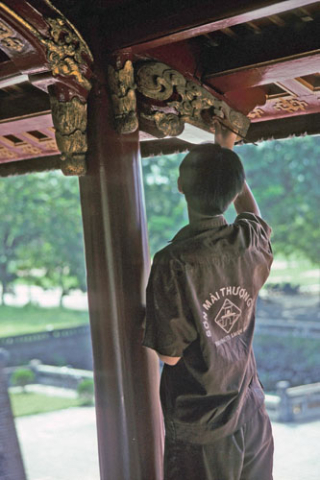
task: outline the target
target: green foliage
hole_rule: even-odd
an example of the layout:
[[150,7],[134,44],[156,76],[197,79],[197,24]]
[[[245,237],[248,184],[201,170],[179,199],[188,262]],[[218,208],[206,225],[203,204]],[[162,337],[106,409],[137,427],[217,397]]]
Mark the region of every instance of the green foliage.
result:
[[3,297],[12,282],[18,278],[25,283],[37,284],[45,288],[56,286],[61,287],[62,297],[72,289],[78,288],[84,291],[86,287],[85,278],[81,214],[77,179],[64,177],[59,171],[49,173],[7,178],[0,181],[0,192],[2,200],[0,206],[0,279],[3,289]]
[[149,234],[150,251],[152,256],[160,249],[166,246],[168,242],[182,226],[188,223],[186,206],[184,198],[179,192],[177,186],[178,168],[184,155],[179,154],[175,155],[148,158],[143,160],[144,186],[146,201],[146,206]]
[[34,383],[35,379],[35,375],[34,372],[29,369],[25,368],[21,368],[16,370],[15,370],[11,377],[11,381],[13,385],[21,387],[25,390],[25,386],[31,383]]
[[[272,241],[275,254],[288,256],[298,254],[315,264],[319,262],[320,233],[318,215],[320,204],[320,191],[319,187],[320,167],[319,159],[320,155],[320,136],[313,136],[280,141],[264,142],[258,146],[250,145],[239,146],[235,149],[243,161],[249,183],[256,197],[263,215],[273,228],[273,236]],[[151,254],[164,247],[172,237],[187,221],[187,215],[183,196],[179,194],[176,185],[178,174],[178,166],[185,155],[171,155],[173,156],[148,158],[143,161],[146,202]],[[233,221],[235,214],[233,207],[225,214],[229,222]]]
[[320,206],[320,191],[319,187],[320,169],[320,136],[313,137],[293,138],[288,140],[261,143],[258,147],[250,145],[243,146],[236,148],[236,152],[241,156],[246,170],[248,181],[256,197],[263,215],[273,228],[273,234],[272,241],[275,254],[282,254],[288,256],[292,254],[298,254],[309,259],[314,265],[320,262],[320,233],[318,213]]
[[83,379],[78,385],[77,390],[78,394],[84,405],[91,405],[93,404],[94,396],[94,383],[92,379]]

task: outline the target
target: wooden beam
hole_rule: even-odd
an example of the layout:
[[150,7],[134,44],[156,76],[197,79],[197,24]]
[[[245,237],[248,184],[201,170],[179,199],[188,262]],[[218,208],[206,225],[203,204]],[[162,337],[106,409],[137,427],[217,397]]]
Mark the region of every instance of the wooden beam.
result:
[[[311,114],[297,117],[260,122],[251,124],[250,128],[247,135],[247,142],[251,143],[265,140],[285,139],[293,136],[312,135],[320,134],[320,114]],[[145,158],[154,156],[167,155],[179,153],[187,153],[194,145],[176,138],[140,142],[141,156]]]
[[40,129],[53,127],[51,111],[47,109],[47,111],[36,113],[38,114],[25,115],[22,117],[17,117],[4,121],[0,121],[0,136],[13,134],[17,134]]
[[135,6],[131,5],[117,10],[101,12],[95,18],[101,22],[103,48],[107,47],[109,51],[130,52],[136,54],[157,47],[188,39],[222,29],[268,16],[277,14],[301,7],[317,3],[313,0],[291,0],[281,1],[263,0],[252,2],[252,0],[226,0],[222,2],[192,0],[187,2],[180,1],[177,7],[169,1],[155,1],[149,2],[143,6],[139,3]]
[[27,115],[34,115],[41,114],[50,110],[50,102],[48,94],[34,87],[26,81],[16,86],[16,91],[5,96],[1,98],[0,121],[12,119],[19,117],[23,117]]
[[9,163],[0,164],[0,177],[6,177],[44,172],[61,169],[62,163],[59,155],[55,155],[53,156],[45,157],[41,157],[20,161],[16,161]]
[[166,155],[178,153],[185,153],[191,149],[195,145],[182,140],[175,138],[169,138],[167,139],[155,140],[151,140],[140,142],[140,150],[142,158],[145,158],[155,156]]
[[301,136],[306,134],[311,135],[316,135],[320,134],[320,113],[304,115],[299,116],[275,120],[260,122],[251,124],[247,135],[247,139],[249,143],[265,140],[282,139],[288,138],[292,136]]
[[320,51],[314,52],[300,55],[294,58],[287,58],[280,61],[275,61],[267,62],[253,66],[246,67],[212,77],[206,79],[206,83],[210,87],[216,89],[224,93],[232,91],[271,83],[280,82],[289,79],[319,72],[320,56]]
[[[319,46],[320,14],[311,22],[299,22],[296,24],[290,24],[280,28],[272,24],[268,25],[258,34],[253,33],[242,36],[244,37],[239,36],[237,40],[231,39],[225,36],[221,39],[218,47],[206,46],[204,45],[201,52],[201,62],[205,72],[204,79],[213,78],[222,74],[227,74],[240,69],[266,64],[302,57],[307,57],[320,52]],[[313,66],[319,69],[319,64]]]

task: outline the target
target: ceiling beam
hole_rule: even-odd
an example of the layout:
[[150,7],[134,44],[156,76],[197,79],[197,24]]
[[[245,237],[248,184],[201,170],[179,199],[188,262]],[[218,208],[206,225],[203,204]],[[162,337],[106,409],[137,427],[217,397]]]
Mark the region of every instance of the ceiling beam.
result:
[[49,96],[42,91],[34,87],[26,81],[25,83],[16,84],[17,88],[13,91],[2,97],[1,98],[0,121],[2,123],[18,117],[23,117],[29,115],[38,116],[50,110],[50,103]]
[[295,136],[301,136],[306,134],[311,135],[316,135],[320,134],[320,113],[305,115],[254,123],[251,124],[246,138],[249,143],[265,140],[285,139],[293,136],[293,131]]
[[252,32],[242,36],[240,35],[235,39],[224,36],[218,39],[219,45],[215,47],[207,44],[203,45],[201,51],[201,62],[205,70],[204,79],[218,76],[222,73],[227,74],[240,69],[262,64],[271,63],[311,55],[315,53],[320,53],[319,35],[320,27],[320,11],[313,21],[291,23],[280,28],[270,23],[258,34]]
[[42,112],[35,115],[25,115],[25,116],[4,121],[0,121],[0,136],[13,134],[17,134],[35,130],[53,127],[53,123],[52,118],[51,111],[45,111],[47,112]]
[[142,158],[149,158],[147,157],[166,155],[180,153],[185,153],[189,151],[189,150],[196,145],[187,142],[175,137],[176,138],[170,138],[158,140],[152,140],[140,142],[140,150]]
[[6,177],[36,173],[62,169],[61,168],[63,164],[61,160],[60,155],[52,155],[54,156],[42,157],[34,158],[21,161],[16,161],[9,163],[0,164],[0,177]]
[[127,52],[137,54],[150,49],[202,35],[215,31],[268,16],[274,15],[294,9],[318,3],[313,0],[263,0],[252,2],[252,0],[226,0],[219,2],[193,0],[185,1],[181,0],[176,7],[172,2],[164,1],[149,1],[144,7],[140,4],[130,5],[120,11],[116,9],[110,12],[107,8],[104,14],[100,12],[97,16],[103,29],[102,41],[104,50],[107,46],[108,51]]
[[300,55],[294,58],[287,58],[280,61],[273,61],[267,62],[253,66],[246,67],[222,74],[216,74],[214,77],[206,78],[205,83],[210,87],[224,93],[232,91],[271,83],[316,73],[319,71],[320,59],[320,50],[313,52]]

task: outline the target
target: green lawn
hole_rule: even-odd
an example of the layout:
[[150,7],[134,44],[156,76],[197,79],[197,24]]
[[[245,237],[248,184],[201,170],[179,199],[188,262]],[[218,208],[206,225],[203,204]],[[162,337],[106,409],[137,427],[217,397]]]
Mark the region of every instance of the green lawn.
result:
[[31,415],[43,413],[74,407],[78,407],[83,405],[83,402],[79,399],[66,398],[62,397],[51,397],[47,395],[35,393],[14,393],[10,392],[10,399],[13,413],[15,417]]
[[285,283],[289,283],[292,285],[308,286],[313,285],[319,285],[320,277],[320,269],[306,260],[287,260],[278,258],[275,259],[271,269],[271,273],[266,284]]
[[61,308],[43,308],[35,306],[15,307],[0,305],[0,337],[12,336],[17,335],[42,331],[49,329],[55,329],[68,328],[86,324],[89,322],[88,312],[72,310]]

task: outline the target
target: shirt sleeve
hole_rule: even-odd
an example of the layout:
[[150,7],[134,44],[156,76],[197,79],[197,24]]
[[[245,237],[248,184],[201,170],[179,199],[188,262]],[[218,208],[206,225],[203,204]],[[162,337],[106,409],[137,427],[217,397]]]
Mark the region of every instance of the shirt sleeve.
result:
[[270,241],[272,230],[270,226],[260,217],[254,214],[249,212],[241,213],[236,217],[234,224],[239,225],[246,231],[249,237],[251,243],[262,248],[272,254],[272,249]]
[[197,338],[198,334],[188,307],[185,297],[183,274],[182,270],[173,266],[174,261],[160,261],[156,255],[151,271],[146,294],[146,319],[143,345],[153,349],[163,355],[174,357],[181,357],[186,347]]

